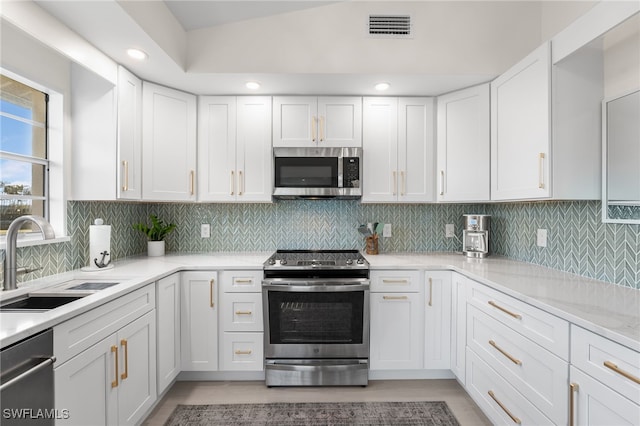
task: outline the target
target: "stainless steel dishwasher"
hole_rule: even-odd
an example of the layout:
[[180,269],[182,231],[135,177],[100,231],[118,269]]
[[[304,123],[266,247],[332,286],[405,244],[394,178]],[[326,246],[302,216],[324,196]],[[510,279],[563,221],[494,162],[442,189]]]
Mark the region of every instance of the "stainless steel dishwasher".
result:
[[0,398],[2,409],[0,415],[0,422],[2,426],[25,425],[53,425],[57,415],[54,409],[54,387],[53,364],[56,360],[53,356],[53,331],[49,329],[45,331],[14,344],[0,351]]

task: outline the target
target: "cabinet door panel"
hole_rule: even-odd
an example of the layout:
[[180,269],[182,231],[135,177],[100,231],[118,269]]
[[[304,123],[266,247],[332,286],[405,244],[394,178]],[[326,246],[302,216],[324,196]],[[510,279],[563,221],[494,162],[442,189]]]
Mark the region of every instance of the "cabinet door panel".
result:
[[171,384],[180,371],[181,367],[180,332],[180,274],[174,274],[158,281],[156,294],[157,302],[157,307],[156,311],[157,319],[157,379],[158,395],[162,394],[167,387]]
[[427,369],[450,369],[451,343],[451,272],[433,272],[427,271],[425,278],[425,327],[424,366]]
[[435,163],[433,98],[400,98],[398,109],[399,114],[398,123],[398,182],[397,186],[398,196],[398,201],[411,202],[425,202],[434,200],[434,171]]
[[271,148],[271,99],[267,97],[238,97],[236,172],[237,184],[237,201],[250,202],[271,202],[271,195],[273,190]]
[[156,348],[155,312],[152,311],[124,327],[117,333],[120,350],[120,384],[118,392],[118,425],[133,425],[139,423],[143,416],[153,405],[157,397],[156,388],[156,360],[155,356]]
[[117,192],[118,198],[139,200],[142,195],[141,188],[142,166],[142,81],[121,66],[118,69],[118,135],[118,173]]
[[397,164],[398,156],[397,152],[398,138],[397,123],[398,117],[398,103],[397,98],[363,98],[363,173],[364,177],[362,202],[397,202],[398,177]]
[[182,276],[181,313],[182,370],[189,371],[216,371],[218,367],[218,312],[219,300],[217,295],[219,285],[216,272],[184,272]]
[[317,97],[290,96],[292,97],[273,97],[273,146],[278,147],[309,147],[317,145]]
[[538,198],[550,197],[549,181],[550,148],[550,45],[546,43],[491,83],[491,200]]
[[319,97],[318,102],[318,146],[337,147],[357,147],[362,146],[362,99],[359,97]]

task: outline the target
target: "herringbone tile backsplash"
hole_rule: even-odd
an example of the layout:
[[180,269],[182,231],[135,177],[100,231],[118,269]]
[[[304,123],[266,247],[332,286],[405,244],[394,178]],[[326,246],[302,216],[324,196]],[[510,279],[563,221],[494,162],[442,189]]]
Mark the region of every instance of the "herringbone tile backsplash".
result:
[[[550,202],[461,205],[453,204],[424,204],[420,205],[382,204],[372,205],[344,200],[303,201],[297,200],[263,204],[164,204],[108,202],[69,202],[67,216],[71,242],[19,249],[18,260],[21,265],[38,265],[44,268],[26,279],[32,279],[79,268],[88,264],[89,239],[87,230],[95,218],[100,217],[112,226],[112,256],[114,260],[146,252],[146,241],[143,235],[131,228],[132,223],[148,220],[148,214],[155,214],[168,222],[175,222],[179,228],[166,238],[167,251],[194,252],[242,251],[270,251],[279,248],[299,249],[310,248],[364,248],[363,237],[355,230],[359,224],[370,222],[392,223],[393,237],[381,240],[381,252],[456,251],[462,249],[459,242],[444,237],[444,224],[455,223],[457,236],[461,239],[462,215],[466,213],[486,213],[492,215],[491,252],[512,258],[640,289],[640,225],[602,224],[600,218],[600,202]],[[538,228],[548,229],[548,248],[536,247],[536,232]],[[211,224],[211,238],[200,239],[200,226],[203,222]],[[0,254],[4,260],[4,250]]]

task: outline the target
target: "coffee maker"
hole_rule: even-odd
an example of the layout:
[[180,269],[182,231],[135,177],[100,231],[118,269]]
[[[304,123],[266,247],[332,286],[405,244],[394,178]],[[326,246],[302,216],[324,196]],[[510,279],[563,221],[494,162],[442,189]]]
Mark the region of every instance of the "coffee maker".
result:
[[489,254],[489,243],[490,215],[474,214],[463,214],[464,221],[463,238],[463,254],[468,257],[475,258],[486,258]]

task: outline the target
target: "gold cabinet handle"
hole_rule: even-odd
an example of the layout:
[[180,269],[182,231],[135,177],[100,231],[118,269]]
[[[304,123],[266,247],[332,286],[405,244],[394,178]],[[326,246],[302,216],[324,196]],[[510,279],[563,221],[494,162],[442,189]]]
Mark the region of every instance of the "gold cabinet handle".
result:
[[514,313],[510,311],[503,307],[499,306],[496,302],[492,301],[488,301],[488,304],[513,317],[517,319],[522,319],[522,317],[520,314]]
[[312,125],[311,129],[312,133],[312,142],[316,142],[316,138],[317,122],[317,118],[318,117],[314,116],[312,118]]
[[252,315],[252,311],[236,311],[235,314],[238,315]]
[[431,277],[429,279],[429,297],[428,306],[432,306],[433,296],[433,281]]
[[231,174],[230,185],[231,185],[230,194],[231,195],[233,196],[235,191],[235,179],[234,172],[235,171],[231,170]]
[[320,116],[320,124],[319,126],[320,140],[318,141],[323,142],[324,140],[324,136],[325,132],[324,130],[325,124],[325,120],[324,116]]
[[122,339],[120,343],[121,345],[124,349],[124,353],[125,371],[120,376],[121,380],[124,380],[128,378],[128,343],[126,339]]
[[392,195],[394,196],[397,195],[397,172],[395,171],[392,172],[393,176],[393,191]]
[[497,398],[492,390],[489,390],[488,393],[489,395],[500,407],[511,419],[514,423],[519,424],[521,424],[521,420],[517,417],[512,414]]
[[190,172],[190,195],[194,195],[195,187],[195,172],[196,171],[192,170]]
[[406,185],[405,172],[403,171],[400,172],[401,180],[401,190],[400,195],[403,196],[405,195],[406,191]]
[[488,343],[492,346],[516,365],[522,365],[522,361],[514,357],[507,352],[503,349],[498,346],[493,340],[489,340]]
[[444,170],[441,170],[440,175],[441,173],[441,186],[440,195],[443,196],[444,194],[444,184],[445,174]]
[[386,300],[407,300],[408,298],[408,296],[383,296],[383,299]]
[[114,388],[118,386],[118,348],[116,345],[112,345],[114,346],[111,346],[111,353],[115,353],[115,380],[111,382],[111,387]]
[[382,279],[382,282],[386,284],[406,284],[409,282],[405,279]]
[[539,188],[542,189],[544,188],[544,164],[545,154],[543,153],[539,153]]
[[253,279],[249,278],[239,278],[234,280],[234,282],[238,284],[249,284],[253,283]]
[[240,171],[238,171],[238,194],[239,196],[243,195],[244,187],[244,182],[243,173],[240,169]]
[[215,305],[214,300],[214,289],[215,279],[212,278],[210,281],[210,307],[212,307],[212,309]]
[[128,161],[124,160],[123,159],[122,163],[124,171],[124,184],[122,187],[122,191],[128,191],[129,183],[129,174]]
[[621,369],[614,363],[610,361],[606,361],[602,364],[606,367],[610,369],[628,379],[638,384],[640,384],[640,378],[639,378],[628,372]]
[[575,417],[574,411],[575,413],[575,408],[574,393],[578,391],[580,386],[576,383],[570,383],[569,396],[569,421],[568,425],[573,426],[574,424]]
[[250,350],[236,350],[235,353],[237,355],[248,355],[252,354],[252,351]]

